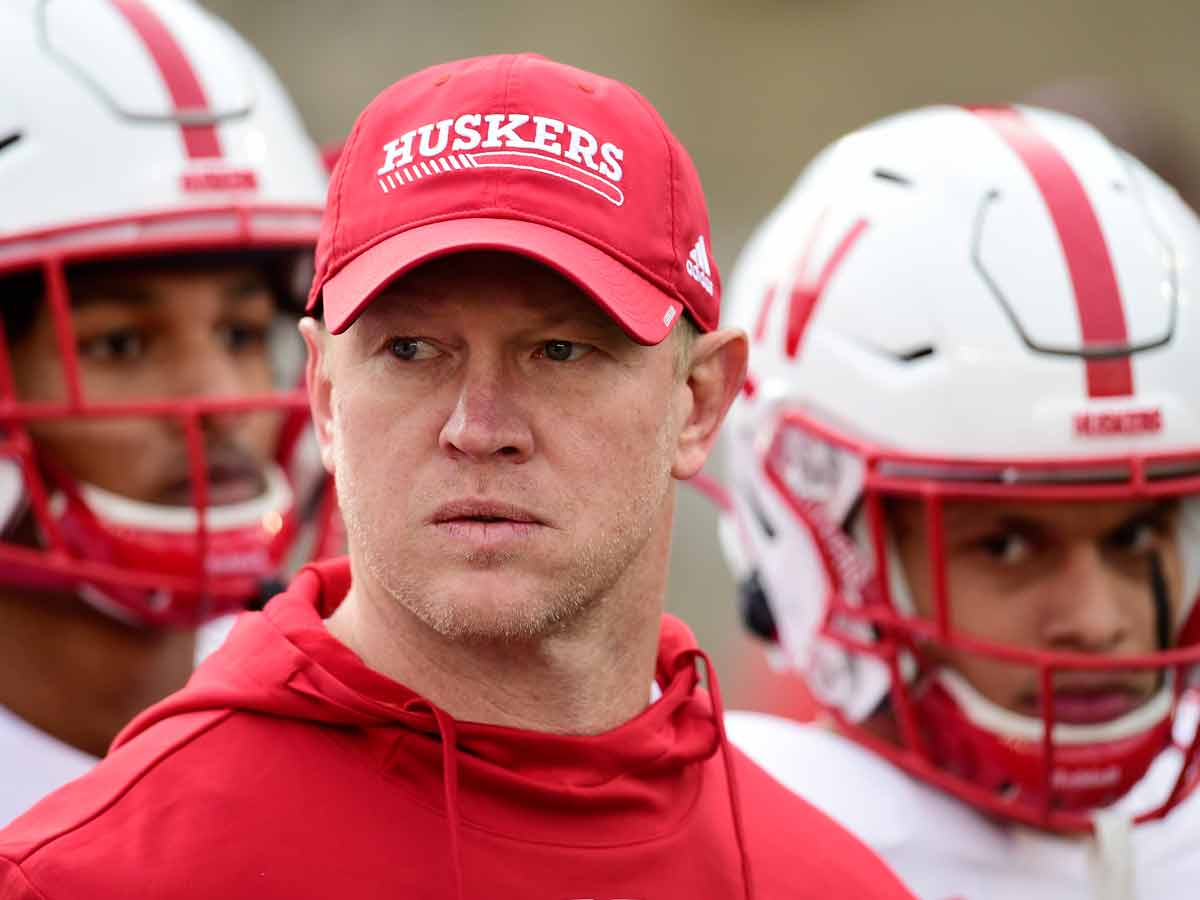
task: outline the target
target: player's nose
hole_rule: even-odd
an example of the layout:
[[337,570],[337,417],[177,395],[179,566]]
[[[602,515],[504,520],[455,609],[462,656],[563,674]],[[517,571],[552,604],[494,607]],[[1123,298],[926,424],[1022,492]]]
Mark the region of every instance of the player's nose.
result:
[[1130,607],[1134,603],[1143,602],[1150,606],[1151,598],[1138,596],[1139,592],[1131,587],[1128,580],[1107,561],[1101,549],[1092,542],[1081,542],[1069,547],[1048,588],[1050,597],[1044,622],[1045,641],[1051,648],[1084,652],[1100,652],[1118,650],[1130,637],[1134,610]]
[[222,407],[221,401],[231,400],[270,390],[269,377],[248,370],[247,366],[216,339],[199,335],[177,342],[173,363],[163,379],[164,392],[179,400],[203,400],[209,409],[201,418],[202,427],[208,432],[234,432],[248,417],[244,410]]

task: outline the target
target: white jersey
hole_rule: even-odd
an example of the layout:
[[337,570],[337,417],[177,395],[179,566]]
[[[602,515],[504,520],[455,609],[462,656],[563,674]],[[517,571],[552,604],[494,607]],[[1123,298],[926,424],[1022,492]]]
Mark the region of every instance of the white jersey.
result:
[[97,762],[96,758],[43,732],[0,705],[0,829],[50,791],[87,772]]
[[[0,829],[44,796],[87,772],[99,759],[59,740],[23,720],[0,704]],[[232,626],[235,616],[225,616],[203,626],[197,632],[196,659],[197,663],[221,644]]]
[[[1112,852],[1101,853],[1094,838],[1068,838],[990,819],[955,797],[909,776],[891,763],[845,737],[823,727],[755,713],[731,713],[725,718],[729,738],[777,780],[843,825],[881,856],[921,900],[1180,900],[1200,897],[1200,790],[1162,819],[1133,828],[1115,866]],[[1174,760],[1162,759],[1130,795],[1159,793],[1178,769]]]

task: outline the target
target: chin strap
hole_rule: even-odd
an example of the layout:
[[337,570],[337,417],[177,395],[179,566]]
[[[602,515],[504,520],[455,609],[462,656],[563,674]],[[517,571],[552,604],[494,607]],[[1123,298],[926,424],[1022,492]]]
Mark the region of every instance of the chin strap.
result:
[[1089,850],[1089,868],[1092,878],[1095,897],[1099,900],[1136,900],[1134,881],[1135,862],[1132,841],[1133,822],[1127,815],[1115,810],[1098,810],[1093,817],[1094,833]]
[[1154,606],[1156,625],[1156,636],[1160,650],[1167,650],[1171,645],[1172,625],[1168,594],[1166,583],[1159,554],[1152,553],[1149,559],[1151,592]]

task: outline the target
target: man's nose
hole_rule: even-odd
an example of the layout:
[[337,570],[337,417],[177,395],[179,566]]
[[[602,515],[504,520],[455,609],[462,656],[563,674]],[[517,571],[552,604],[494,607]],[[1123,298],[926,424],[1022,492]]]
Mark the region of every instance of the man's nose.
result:
[[1140,586],[1131,582],[1126,575],[1107,562],[1102,549],[1091,541],[1070,546],[1048,589],[1054,592],[1044,624],[1044,634],[1047,645],[1055,649],[1083,652],[1100,652],[1117,650],[1129,639],[1132,630],[1133,604],[1144,601],[1148,610],[1152,608],[1148,574],[1145,584]]
[[453,457],[479,462],[497,459],[517,463],[526,461],[533,452],[533,435],[519,397],[514,377],[507,373],[502,360],[480,360],[468,361],[458,385],[454,405],[440,432],[438,445]]

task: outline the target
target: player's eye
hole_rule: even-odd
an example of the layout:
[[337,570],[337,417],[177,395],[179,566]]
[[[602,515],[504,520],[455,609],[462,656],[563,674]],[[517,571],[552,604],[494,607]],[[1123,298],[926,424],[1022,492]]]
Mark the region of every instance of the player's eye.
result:
[[95,335],[83,338],[78,341],[78,349],[80,357],[93,362],[131,362],[141,358],[145,354],[148,341],[142,332],[133,328],[117,328]]
[[233,353],[240,353],[259,350],[266,346],[268,337],[268,327],[255,322],[234,322],[223,326],[221,330],[221,337],[228,350]]
[[1124,524],[1109,536],[1109,543],[1116,548],[1132,554],[1140,554],[1148,552],[1154,548],[1161,533],[1160,528],[1155,523],[1148,520],[1138,520]]
[[541,358],[545,358],[555,362],[569,362],[578,360],[589,353],[593,349],[590,345],[569,341],[556,339],[545,341],[535,355]]
[[432,358],[436,354],[436,350],[429,342],[415,338],[402,337],[394,338],[389,342],[388,349],[391,354],[398,359],[406,361],[412,361]]
[[1019,563],[1029,559],[1033,550],[1033,543],[1025,536],[1015,531],[1005,531],[984,537],[977,542],[978,549],[991,559],[1001,564],[1010,565]]

